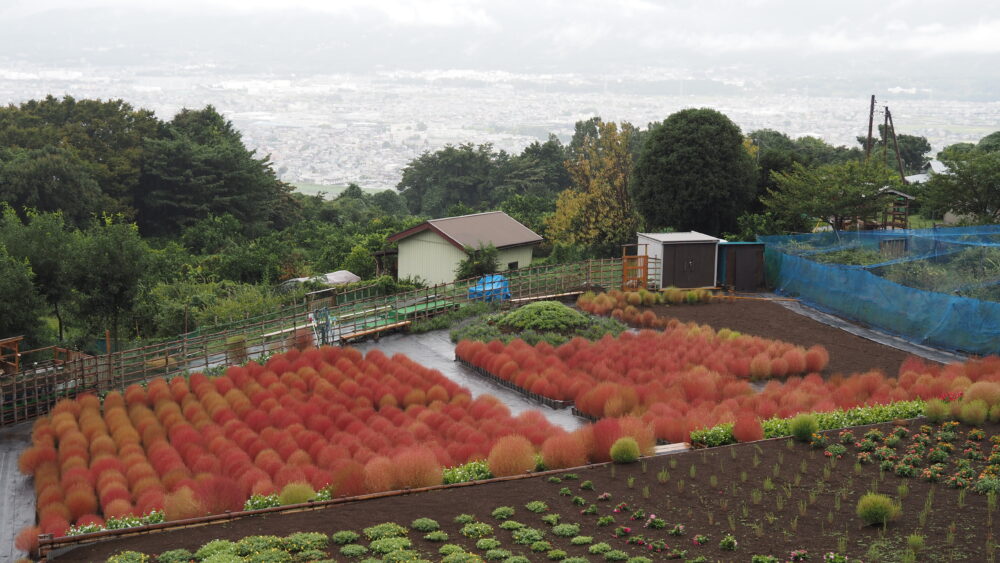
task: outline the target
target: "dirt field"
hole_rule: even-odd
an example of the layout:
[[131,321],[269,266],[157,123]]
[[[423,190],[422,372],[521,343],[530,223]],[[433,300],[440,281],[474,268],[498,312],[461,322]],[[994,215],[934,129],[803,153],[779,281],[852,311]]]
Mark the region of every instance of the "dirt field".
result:
[[654,308],[658,315],[677,318],[682,321],[709,325],[716,329],[727,328],[747,334],[782,340],[807,347],[816,344],[824,345],[831,356],[827,370],[830,374],[837,373],[846,374],[878,369],[891,377],[898,375],[899,366],[910,354],[822,323],[794,312],[772,301],[742,299],[732,303],[722,303],[695,305],[659,306]]
[[[389,521],[405,526],[420,516],[438,520],[449,540],[483,556],[473,540],[463,537],[453,518],[465,512],[493,526],[492,533],[502,548],[538,561],[546,556],[516,542],[512,532],[501,528],[491,512],[500,505],[514,507],[513,520],[545,532],[544,539],[570,555],[602,560],[600,555],[589,555],[587,545],[574,545],[541,518],[548,514],[560,514],[559,523],[580,526],[573,535],[585,535],[632,555],[646,554],[661,560],[668,551],[651,554],[649,547],[626,541],[641,534],[646,542],[661,541],[672,549],[686,550],[688,559],[703,555],[710,561],[746,561],[754,554],[769,554],[785,559],[792,550],[807,549],[811,560],[820,560],[825,552],[835,551],[868,561],[895,561],[905,549],[908,534],[922,533],[925,544],[923,556],[935,560],[986,561],[993,527],[985,496],[920,479],[898,477],[891,471],[880,472],[877,462],[854,467],[856,448],[850,445],[843,459],[825,458],[823,450],[783,439],[656,457],[631,465],[603,465],[574,471],[578,478],[555,483],[544,477],[450,489],[342,505],[323,510],[236,520],[228,523],[131,538],[79,548],[56,559],[60,561],[99,561],[118,551],[130,549],[152,554],[180,547],[192,550],[214,538],[238,539],[253,534],[285,535],[298,531],[320,531],[328,534],[347,529],[360,532],[364,527]],[[857,499],[870,490],[898,498],[905,483],[902,515],[882,533],[875,527],[866,527],[855,514]],[[438,560],[437,544],[423,539],[420,533],[410,531],[413,548],[431,560]],[[720,550],[719,541],[731,533],[740,544],[735,552]],[[975,442],[988,454],[990,447],[989,436],[999,429],[990,424],[984,438]],[[548,504],[548,511],[531,513],[524,506],[537,499]],[[663,528],[644,526],[652,514],[666,522]],[[677,524],[685,526],[685,534],[676,537],[667,532]],[[613,534],[619,525],[631,530],[620,538]],[[615,522],[601,527],[597,519],[610,516]],[[708,537],[704,546],[693,543],[697,534]],[[917,434],[919,425],[911,422],[908,435]],[[906,438],[895,449],[901,453],[910,440]],[[582,508],[594,505],[593,514],[582,514]],[[337,547],[331,546],[331,555],[341,561]],[[955,443],[963,443],[965,429],[960,431]],[[826,433],[831,441],[837,441],[837,431]],[[879,426],[887,436],[894,426]],[[859,441],[865,429],[854,431]],[[592,480],[593,488],[580,485]],[[611,497],[601,501],[602,492]]]

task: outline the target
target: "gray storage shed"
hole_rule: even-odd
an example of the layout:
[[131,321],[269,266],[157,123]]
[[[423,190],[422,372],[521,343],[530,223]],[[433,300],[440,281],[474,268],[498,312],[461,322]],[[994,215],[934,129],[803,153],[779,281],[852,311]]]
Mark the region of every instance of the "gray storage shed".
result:
[[661,266],[661,279],[658,287],[696,288],[701,287],[715,287],[717,278],[718,244],[721,239],[693,231],[668,233],[638,233],[639,253],[659,259]]

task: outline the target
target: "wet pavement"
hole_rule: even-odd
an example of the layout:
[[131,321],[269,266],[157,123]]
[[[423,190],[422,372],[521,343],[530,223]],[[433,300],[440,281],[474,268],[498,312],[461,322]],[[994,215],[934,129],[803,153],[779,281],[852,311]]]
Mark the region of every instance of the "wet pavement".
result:
[[35,523],[35,497],[32,483],[29,477],[21,474],[18,469],[18,458],[21,452],[30,445],[31,423],[23,423],[10,427],[0,428],[0,562],[14,561],[26,555],[14,548],[14,538],[21,529]]
[[538,410],[553,424],[568,430],[573,430],[586,424],[585,420],[574,415],[569,408],[556,410],[527,399],[519,393],[480,376],[454,361],[454,345],[450,340],[447,329],[420,334],[394,334],[375,339],[368,340],[355,345],[358,350],[365,352],[374,349],[380,350],[388,356],[398,353],[404,354],[416,362],[426,367],[440,371],[444,376],[469,390],[475,398],[483,394],[493,395],[506,405],[515,416],[527,410]]

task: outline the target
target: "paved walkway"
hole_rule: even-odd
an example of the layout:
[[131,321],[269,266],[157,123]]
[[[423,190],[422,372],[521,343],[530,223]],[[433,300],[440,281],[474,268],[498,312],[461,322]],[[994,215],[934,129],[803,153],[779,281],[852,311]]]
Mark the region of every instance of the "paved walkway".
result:
[[21,529],[35,523],[35,502],[33,486],[30,478],[21,474],[18,469],[18,457],[23,450],[30,445],[31,423],[25,423],[7,428],[0,428],[0,561],[11,562],[26,555],[14,548],[14,538]]

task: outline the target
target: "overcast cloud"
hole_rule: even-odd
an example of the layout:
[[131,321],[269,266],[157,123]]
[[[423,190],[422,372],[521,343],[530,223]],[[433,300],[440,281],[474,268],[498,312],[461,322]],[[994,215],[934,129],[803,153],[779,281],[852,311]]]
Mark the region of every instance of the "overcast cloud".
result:
[[0,4],[0,61],[63,65],[206,65],[223,70],[310,73],[445,69],[503,70],[511,72],[604,74],[650,68],[722,73],[753,79],[833,78],[875,81],[889,76],[894,84],[926,83],[940,91],[942,84],[961,84],[982,93],[992,92],[1000,76],[1000,2],[921,0],[815,2],[798,0],[681,1],[533,0],[494,1],[468,0],[3,0]]

